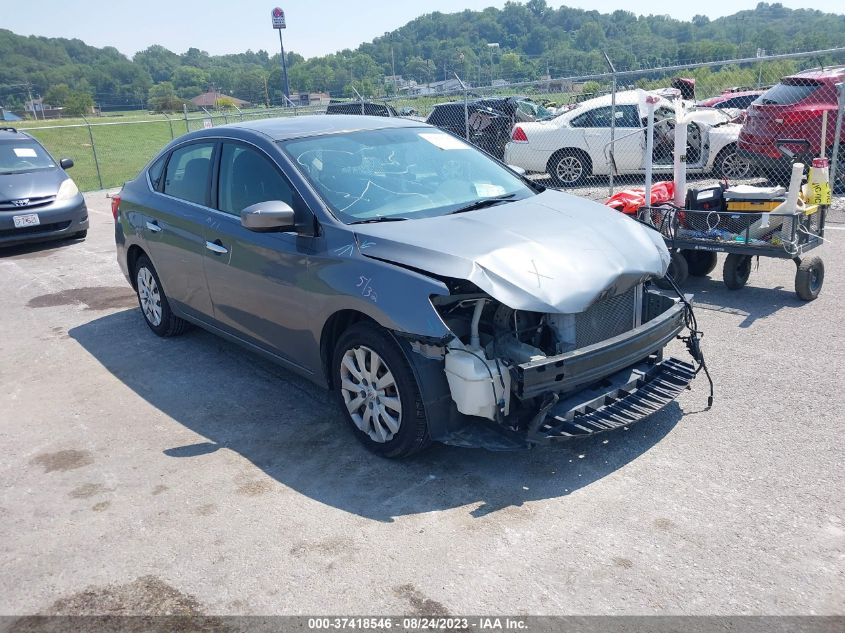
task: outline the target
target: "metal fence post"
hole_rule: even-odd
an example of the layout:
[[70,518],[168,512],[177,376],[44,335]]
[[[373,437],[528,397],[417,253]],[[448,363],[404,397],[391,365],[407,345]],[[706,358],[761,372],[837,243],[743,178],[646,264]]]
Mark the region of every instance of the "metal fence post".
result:
[[190,132],[188,116],[187,104],[183,104],[183,112],[186,129],[186,133]]
[[659,99],[653,95],[646,98],[647,110],[646,154],[645,157],[645,206],[651,206],[651,196],[653,175],[652,173],[653,161],[652,161],[654,134],[654,116],[655,106]]
[[[837,83],[838,93],[838,108],[835,129],[835,136],[831,159],[831,186],[835,192],[837,189],[837,180],[840,139],[842,135],[843,115],[845,112],[845,82]],[[845,185],[845,175],[843,175],[843,185]]]
[[172,141],[175,137],[172,121],[167,115],[164,111],[162,114],[168,122],[170,130],[171,135],[171,139]]
[[608,55],[604,53],[605,60],[611,72],[612,76],[611,109],[610,142],[609,148],[610,156],[609,183],[609,196],[612,196],[614,191],[614,173],[616,168],[615,161],[615,153],[616,105],[617,79],[615,68]]
[[99,187],[101,189],[103,189],[103,182],[98,158],[96,150],[96,147],[90,123],[84,115],[82,115],[83,121],[85,122],[88,132],[91,145],[97,176]]

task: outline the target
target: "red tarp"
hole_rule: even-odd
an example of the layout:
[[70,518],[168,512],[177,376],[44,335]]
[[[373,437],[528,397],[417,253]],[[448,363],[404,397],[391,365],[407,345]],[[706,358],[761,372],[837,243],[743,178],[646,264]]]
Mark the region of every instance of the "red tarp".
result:
[[[609,198],[605,203],[608,206],[626,214],[632,215],[645,205],[645,187],[636,187],[621,191]],[[654,206],[674,200],[674,183],[670,181],[662,181],[653,184],[651,191],[651,199],[650,206]]]

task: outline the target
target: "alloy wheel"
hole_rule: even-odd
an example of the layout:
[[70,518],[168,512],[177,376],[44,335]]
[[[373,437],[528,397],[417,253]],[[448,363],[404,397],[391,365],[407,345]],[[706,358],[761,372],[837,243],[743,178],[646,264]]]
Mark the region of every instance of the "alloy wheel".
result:
[[346,407],[355,425],[375,442],[382,443],[390,441],[399,431],[402,420],[402,406],[397,384],[393,374],[382,358],[373,350],[365,346],[356,346],[345,351],[342,357],[340,370],[341,382],[340,390]]
[[154,326],[159,326],[162,321],[162,315],[161,294],[155,278],[148,268],[142,266],[137,273],[137,282],[138,294],[142,310],[146,319]]
[[722,176],[728,179],[741,179],[749,176],[751,169],[751,163],[741,158],[737,152],[731,152],[722,159],[720,171]]
[[584,172],[584,168],[582,163],[576,156],[565,156],[558,160],[555,168],[556,176],[561,182],[568,183],[575,183],[580,179]]

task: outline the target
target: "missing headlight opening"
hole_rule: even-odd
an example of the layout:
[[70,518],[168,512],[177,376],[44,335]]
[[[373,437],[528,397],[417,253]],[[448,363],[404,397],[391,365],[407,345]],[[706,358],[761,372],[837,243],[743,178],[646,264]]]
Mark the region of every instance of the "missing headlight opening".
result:
[[[536,431],[544,426],[545,417],[558,413],[558,404],[591,389],[603,389],[606,394],[597,406],[604,406],[633,393],[630,381],[622,380],[620,389],[609,389],[619,377],[611,375],[634,366],[635,384],[640,387],[647,383],[650,368],[663,366],[663,348],[672,338],[682,338],[696,363],[695,373],[705,367],[699,343],[700,337],[689,300],[682,296],[672,297],[653,288],[649,280],[641,280],[629,287],[606,292],[586,310],[578,313],[542,313],[512,309],[464,280],[448,284],[452,295],[432,297],[433,304],[454,337],[445,347],[416,344],[413,349],[429,358],[442,358],[452,399],[459,413],[488,419],[514,430]],[[574,419],[595,408],[595,402],[582,411],[566,412]],[[676,394],[652,384],[654,392],[673,398]],[[659,402],[651,402],[655,410],[667,402],[658,394]],[[690,329],[690,336],[680,337],[684,329]]]

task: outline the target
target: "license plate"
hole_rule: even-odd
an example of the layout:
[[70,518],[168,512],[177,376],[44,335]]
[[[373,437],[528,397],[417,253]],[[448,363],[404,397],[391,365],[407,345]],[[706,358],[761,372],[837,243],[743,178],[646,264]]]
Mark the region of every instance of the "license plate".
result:
[[21,228],[33,226],[36,226],[40,224],[40,220],[38,214],[27,214],[21,215],[13,216],[13,220],[15,228]]

